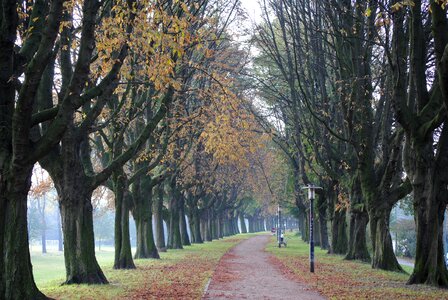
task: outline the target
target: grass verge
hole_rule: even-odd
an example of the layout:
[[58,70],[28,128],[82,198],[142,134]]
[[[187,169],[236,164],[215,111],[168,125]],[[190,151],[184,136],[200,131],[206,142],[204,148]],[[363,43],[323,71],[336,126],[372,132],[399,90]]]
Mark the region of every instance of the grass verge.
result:
[[[444,299],[448,299],[448,290],[440,289],[423,285],[405,285],[409,275],[400,273],[377,270],[372,269],[370,264],[356,261],[345,261],[342,256],[336,255],[329,255],[324,251],[317,247],[315,249],[315,274],[309,272],[309,245],[301,241],[299,237],[290,235],[288,241],[287,248],[278,248],[274,237],[265,250],[274,254],[273,261],[281,267],[285,274],[299,281],[307,284],[322,295],[330,299]],[[406,268],[406,271],[411,271],[411,268]]]
[[[209,243],[199,244],[188,246],[181,250],[170,250],[160,253],[161,260],[145,259],[135,260],[137,270],[113,270],[113,253],[107,252],[98,254],[98,260],[104,272],[110,283],[109,285],[80,285],[60,286],[64,276],[60,276],[60,269],[64,267],[63,262],[63,256],[54,254],[39,258],[33,257],[34,272],[39,288],[49,297],[57,299],[200,299],[206,284],[222,256],[231,248],[241,241],[253,236],[252,234],[241,234]],[[60,277],[54,279],[55,275]]]

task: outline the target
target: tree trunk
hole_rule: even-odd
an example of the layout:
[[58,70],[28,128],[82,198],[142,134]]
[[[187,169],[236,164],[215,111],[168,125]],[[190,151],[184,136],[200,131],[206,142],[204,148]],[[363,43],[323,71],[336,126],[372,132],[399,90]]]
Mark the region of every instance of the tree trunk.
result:
[[208,223],[212,225],[209,226],[211,226],[214,233],[212,236],[212,239],[219,239],[224,237],[224,235],[222,221],[221,217],[218,217],[213,220],[208,219]]
[[372,236],[373,245],[373,249],[372,268],[375,268],[392,271],[398,271],[403,272],[402,268],[398,262],[394,253],[392,241],[389,229],[389,224],[390,214],[392,207],[378,208],[370,214],[370,228]]
[[213,238],[217,239],[222,237],[221,233],[219,233],[220,228],[213,228],[213,221],[211,211],[209,208],[206,213],[206,241],[212,242]]
[[[303,234],[305,243],[306,242],[309,243],[310,239],[310,221],[309,217],[306,217],[305,220],[305,233]],[[306,209],[306,215],[309,216],[309,209]],[[315,232],[314,230],[313,232]]]
[[447,183],[446,172],[443,168],[446,164],[447,158],[442,149],[448,149],[448,129],[445,125],[442,132],[439,143],[441,144],[437,158],[433,159],[432,146],[429,142],[422,145],[417,144],[417,141],[413,141],[410,156],[411,164],[407,171],[410,176],[413,188],[416,229],[417,234],[416,241],[417,239],[415,265],[414,270],[408,282],[410,284],[425,284],[448,287],[448,273],[445,265],[443,243],[443,226],[444,214],[446,207],[446,189]]
[[115,252],[114,269],[135,269],[135,265],[132,258],[129,229],[129,206],[130,196],[129,194],[127,180],[123,171],[118,171],[113,175],[115,200],[115,241]]
[[422,209],[422,207],[416,207],[415,218],[416,222],[417,238],[416,255],[414,271],[408,281],[408,284],[426,284],[445,287],[448,286],[448,273],[445,265],[443,243],[443,222],[445,205],[433,205]]
[[162,212],[163,204],[163,190],[162,186],[159,186],[157,190],[158,190],[158,194],[156,199],[154,203],[155,209],[154,209],[155,231],[156,245],[158,249],[158,251],[162,252],[166,252],[165,237],[164,233],[163,220]]
[[361,208],[351,212],[350,224],[349,237],[349,246],[347,256],[346,254],[345,259],[350,260],[359,260],[363,261],[370,262],[370,256],[367,248],[366,235],[366,230],[367,224],[369,220],[367,212]]
[[183,249],[182,244],[180,231],[179,212],[179,196],[177,191],[175,185],[172,184],[171,189],[172,189],[170,202],[169,205],[170,214],[169,231],[167,249]]
[[240,232],[238,225],[238,214],[236,211],[236,215],[232,218],[233,220],[234,235],[235,234],[239,234]]
[[[60,194],[60,204],[64,237],[64,253],[66,268],[66,284],[78,284],[82,283],[95,284],[107,284],[108,282],[98,264],[95,256],[94,241],[93,223],[91,199],[91,191],[85,191],[85,185],[81,184],[82,175],[79,175],[76,181],[66,181],[61,193]],[[72,182],[73,186],[69,187],[68,184]]]
[[329,252],[332,254],[346,254],[348,249],[347,247],[348,243],[347,233],[346,216],[346,209],[338,209],[334,213],[331,224],[332,228],[331,233],[331,247]]
[[330,249],[329,248],[328,238],[327,219],[327,207],[326,203],[327,203],[326,198],[324,194],[320,194],[317,200],[318,224],[319,222],[319,237],[320,245],[321,249],[326,250]]
[[185,205],[184,201],[183,196],[180,196],[179,202],[179,212],[180,232],[182,245],[187,246],[191,245],[190,239],[188,235],[186,218],[185,217]]
[[370,262],[370,257],[367,246],[366,234],[367,224],[369,220],[361,189],[361,182],[358,174],[354,175],[350,193],[350,219],[349,238],[348,251],[345,259],[350,260],[358,260]]
[[154,242],[152,228],[152,220],[149,218],[135,218],[136,227],[137,233],[137,247],[135,255],[135,259],[141,259],[150,258],[159,259],[160,257]]
[[192,232],[194,232],[193,237],[194,235],[194,243],[203,243],[200,227],[200,213],[198,209],[197,208],[193,208],[192,214],[192,218],[193,226],[190,228],[192,228]]
[[244,215],[241,211],[239,214],[240,225],[241,227],[241,233],[247,233],[247,230],[245,222]]
[[136,246],[137,246],[136,252],[134,257],[137,259],[152,258],[156,259],[160,258],[157,248],[154,241],[152,217],[152,211],[153,203],[152,199],[153,195],[153,185],[151,181],[151,177],[147,175],[143,175],[143,176],[135,180],[132,186],[132,212],[136,226],[137,240]]
[[249,233],[254,233],[255,231],[254,225],[254,221],[252,216],[250,216],[249,215],[248,220]]
[[0,282],[0,299],[47,299],[38,289],[34,281],[30,256],[28,240],[27,215],[27,196],[31,183],[32,165],[8,176],[0,176],[0,255],[1,253],[0,264],[1,275]]
[[204,215],[204,213],[202,213],[202,215],[200,219],[200,225],[201,237],[203,241],[206,241],[206,221]]
[[190,235],[191,243],[196,243],[197,237],[196,239],[195,231],[194,226],[195,228],[195,219],[193,215],[194,215],[194,211],[193,213],[194,207],[193,209],[189,208],[191,209],[188,209],[188,224],[190,231]]
[[50,154],[39,162],[49,173],[54,182],[58,194],[59,204],[61,214],[64,245],[64,254],[66,270],[66,284],[78,284],[82,283],[93,284],[107,284],[108,282],[97,262],[95,255],[95,248],[93,222],[93,211],[91,200],[93,189],[91,185],[91,178],[84,174],[84,159],[91,159],[86,154],[86,146],[88,149],[88,140],[78,138],[75,126],[71,124],[62,138],[60,151],[53,150]]
[[307,237],[308,235],[306,225],[306,211],[304,208],[302,209],[299,208],[299,213],[298,218],[299,228],[301,235],[302,242],[303,241],[307,241]]

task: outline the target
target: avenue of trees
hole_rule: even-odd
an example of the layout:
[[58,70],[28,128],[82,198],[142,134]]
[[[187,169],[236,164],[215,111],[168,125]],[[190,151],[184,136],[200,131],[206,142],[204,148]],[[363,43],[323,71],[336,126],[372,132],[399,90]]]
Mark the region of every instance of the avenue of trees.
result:
[[[309,242],[308,204],[301,187],[313,183],[322,187],[316,200],[316,245],[347,258],[371,262],[373,268],[402,272],[394,253],[389,227],[391,209],[401,199],[412,194],[416,228],[416,263],[409,282],[448,287],[448,273],[444,260],[442,223],[447,202],[448,138],[447,118],[448,92],[448,23],[445,1],[354,1],[262,0],[263,20],[254,29],[250,48],[234,38],[245,15],[238,0],[172,0],[142,1],[56,0],[12,1],[2,0],[0,8],[0,269],[0,299],[46,299],[34,282],[29,246],[29,218],[38,218],[45,229],[45,208],[52,200],[46,198],[53,187],[60,217],[66,274],[64,284],[108,284],[95,256],[94,218],[102,208],[114,212],[114,269],[135,269],[134,259],[159,259],[159,253],[240,233],[263,231],[274,226],[278,204],[297,216],[302,239]],[[130,215],[136,227],[136,253],[131,253]],[[258,48],[251,62],[252,47]],[[33,215],[27,206],[29,196]],[[164,222],[169,232],[164,235]]]
[[[285,190],[267,186],[272,182],[283,182],[288,174],[281,156],[248,109],[248,83],[241,77],[248,64],[248,51],[232,40],[231,24],[241,21],[243,15],[238,0],[148,1],[38,0],[34,1],[1,1],[0,105],[0,299],[46,299],[34,282],[29,246],[29,219],[38,220],[40,233],[45,247],[46,208],[56,200],[59,209],[62,232],[61,247],[64,253],[66,272],[65,284],[108,284],[95,256],[94,216],[98,222],[106,207],[114,212],[115,269],[135,269],[134,259],[159,258],[159,252],[216,239],[240,232],[253,232],[265,230],[265,217],[270,216],[268,226],[272,226],[273,202]],[[132,256],[129,226],[130,215],[135,222],[137,251]],[[168,225],[168,236],[163,235],[163,221]]]
[[[448,36],[447,1],[349,1],[262,0],[263,21],[257,28],[253,41],[259,50],[250,77],[255,83],[255,92],[264,104],[264,108],[253,111],[258,120],[288,158],[294,179],[295,197],[304,240],[309,240],[306,215],[308,203],[300,189],[304,185],[313,183],[324,188],[319,193],[315,211],[319,229],[315,239],[331,253],[343,254],[346,258],[371,262],[373,268],[395,271],[403,271],[394,254],[389,227],[391,209],[398,201],[410,194],[412,198],[416,227],[415,268],[409,279],[408,284],[426,284],[448,287],[448,274],[444,258],[443,239],[443,223],[447,202],[448,128],[447,124],[448,86]],[[282,121],[274,125],[269,118]],[[326,219],[331,223],[327,232]]]

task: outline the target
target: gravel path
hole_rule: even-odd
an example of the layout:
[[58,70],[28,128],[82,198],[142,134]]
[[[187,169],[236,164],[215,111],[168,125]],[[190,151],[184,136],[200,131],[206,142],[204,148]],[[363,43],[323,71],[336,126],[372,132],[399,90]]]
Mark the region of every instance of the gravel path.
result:
[[270,235],[264,235],[251,238],[242,242],[236,246],[222,258],[207,288],[203,299],[297,299],[310,300],[325,299],[316,292],[312,291],[305,285],[286,277],[281,271],[278,266],[273,265],[270,261],[271,254],[264,251],[266,245],[270,239]]

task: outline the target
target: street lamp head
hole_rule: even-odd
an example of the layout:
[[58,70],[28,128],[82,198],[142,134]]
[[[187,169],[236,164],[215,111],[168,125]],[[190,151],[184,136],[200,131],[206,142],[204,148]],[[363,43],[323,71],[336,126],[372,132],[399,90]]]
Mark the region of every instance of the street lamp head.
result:
[[315,190],[314,186],[310,185],[309,184],[308,193],[308,198],[311,199],[315,199]]

